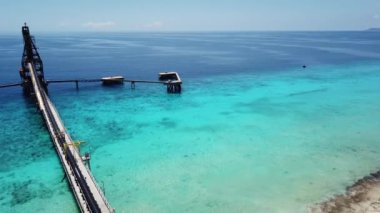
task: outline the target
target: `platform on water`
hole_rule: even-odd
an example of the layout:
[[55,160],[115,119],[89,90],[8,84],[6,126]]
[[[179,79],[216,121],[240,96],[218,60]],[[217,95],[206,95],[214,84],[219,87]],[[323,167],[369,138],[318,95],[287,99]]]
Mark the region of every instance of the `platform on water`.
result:
[[124,82],[124,77],[122,76],[113,76],[109,77],[103,77],[101,80],[104,86],[105,85],[110,85],[123,84]]
[[125,83],[123,82],[128,82],[131,84],[131,88],[135,89],[135,84],[138,83],[143,83],[162,84],[167,86],[167,92],[170,93],[181,93],[182,87],[181,89],[182,82],[181,78],[177,72],[162,72],[160,73],[159,74],[159,79],[158,81],[150,80],[141,80],[127,79],[122,76],[115,76],[105,77],[98,79],[80,79],[58,80],[46,80],[46,84],[57,83],[75,83],[78,90],[79,86],[79,83],[83,83],[100,82],[105,86],[119,85]]
[[167,92],[170,93],[181,93],[182,88],[181,83],[182,85],[182,81],[178,73],[176,72],[162,72],[160,73],[159,74],[159,80],[165,82],[165,83],[167,86]]

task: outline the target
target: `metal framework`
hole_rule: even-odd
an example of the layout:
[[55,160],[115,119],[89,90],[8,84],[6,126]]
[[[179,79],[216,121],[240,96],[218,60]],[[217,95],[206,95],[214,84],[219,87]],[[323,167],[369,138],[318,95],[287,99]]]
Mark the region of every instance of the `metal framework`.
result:
[[28,26],[26,24],[22,27],[22,31],[24,43],[24,48],[21,63],[20,75],[24,92],[26,95],[30,95],[34,93],[33,92],[31,80],[30,71],[27,64],[30,63],[33,65],[37,75],[37,77],[40,81],[45,91],[47,92],[47,85],[45,79],[44,80],[43,64],[42,60],[37,50],[37,49],[34,38],[30,34]]
[[22,70],[19,72],[23,81],[24,91],[28,93],[25,95],[33,95],[36,101],[38,107],[44,119],[45,123],[50,135],[73,193],[81,212],[90,213],[113,213],[114,209],[110,206],[103,193],[100,189],[91,173],[84,163],[84,161],[90,157],[88,156],[82,157],[77,146],[81,143],[72,140],[63,123],[57,111],[46,92],[46,86],[47,84],[44,77],[42,61],[39,55],[33,39],[30,35],[28,27],[26,25],[22,27],[22,31],[24,40],[24,49],[22,61]]

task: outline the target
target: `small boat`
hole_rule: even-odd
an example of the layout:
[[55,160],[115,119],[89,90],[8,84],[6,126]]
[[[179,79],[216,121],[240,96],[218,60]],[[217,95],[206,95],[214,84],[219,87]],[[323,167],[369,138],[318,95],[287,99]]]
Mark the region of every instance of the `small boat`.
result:
[[110,85],[123,84],[124,82],[124,77],[122,76],[113,76],[109,77],[104,77],[101,79],[104,86],[105,85]]

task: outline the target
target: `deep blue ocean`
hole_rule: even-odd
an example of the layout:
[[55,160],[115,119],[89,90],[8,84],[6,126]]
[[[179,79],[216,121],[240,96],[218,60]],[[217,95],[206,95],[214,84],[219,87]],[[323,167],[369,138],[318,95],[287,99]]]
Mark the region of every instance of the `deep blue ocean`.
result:
[[[305,212],[310,206],[343,191],[358,179],[380,169],[380,92],[380,32],[223,32],[201,33],[35,33],[31,30],[44,63],[45,78],[49,80],[98,78],[106,76],[121,75],[129,79],[157,80],[159,71],[178,71],[183,81],[183,92],[179,94],[167,94],[164,85],[137,84],[134,91],[129,86],[104,87],[97,83],[81,83],[77,91],[74,84],[49,84],[49,93],[73,139],[86,141],[80,150],[92,152],[91,170],[112,206],[120,212]],[[47,131],[33,101],[23,96],[21,87],[0,89],[0,163],[0,212],[77,212],[75,201],[63,176],[63,172]],[[18,82],[23,46],[21,31],[19,35],[0,35],[0,84]]]

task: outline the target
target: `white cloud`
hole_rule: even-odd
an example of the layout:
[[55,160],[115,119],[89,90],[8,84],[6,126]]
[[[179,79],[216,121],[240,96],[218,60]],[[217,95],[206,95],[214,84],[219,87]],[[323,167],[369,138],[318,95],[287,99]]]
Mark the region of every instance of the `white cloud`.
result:
[[380,15],[376,14],[372,16],[374,17],[372,18],[376,19],[380,19]]
[[163,27],[164,25],[164,23],[160,21],[154,21],[154,22],[144,25],[145,28],[154,29],[159,29]]
[[111,21],[108,21],[104,22],[88,22],[82,25],[84,26],[91,29],[108,29],[113,27],[116,26],[116,23]]

